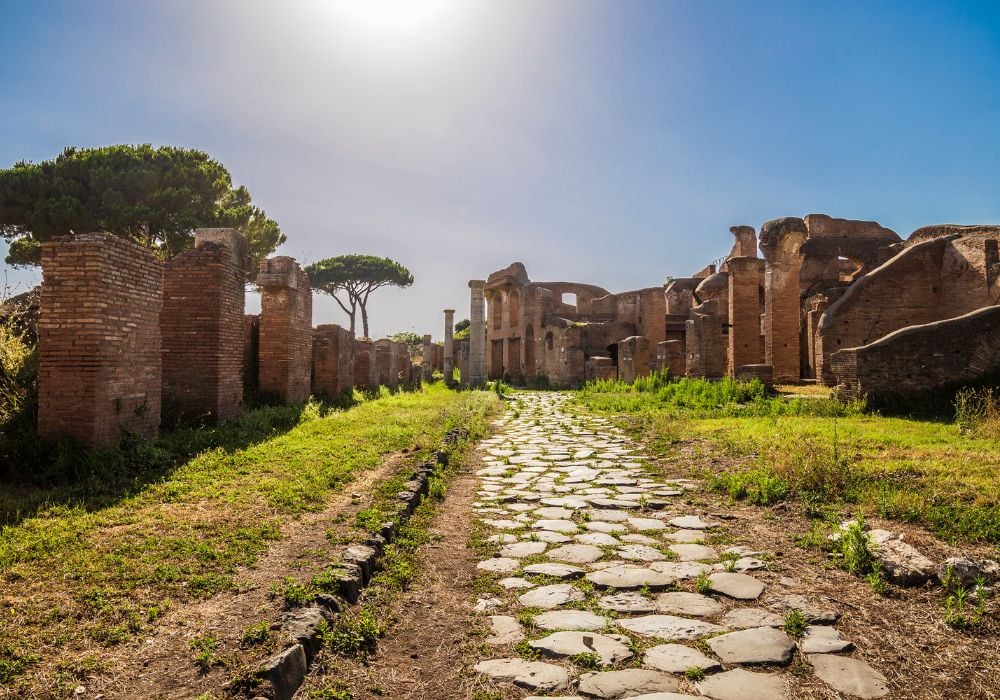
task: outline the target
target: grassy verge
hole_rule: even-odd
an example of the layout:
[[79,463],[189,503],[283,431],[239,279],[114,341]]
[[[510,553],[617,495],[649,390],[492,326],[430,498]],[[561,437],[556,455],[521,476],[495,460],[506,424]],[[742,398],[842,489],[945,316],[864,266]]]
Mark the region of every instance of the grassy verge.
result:
[[[493,400],[483,392],[455,393],[433,384],[420,392],[386,395],[348,410],[323,414],[315,404],[301,409],[261,409],[216,430],[174,434],[154,445],[139,445],[128,449],[145,450],[155,458],[150,472],[129,481],[124,468],[136,454],[109,456],[112,469],[120,461],[122,479],[105,488],[100,483],[58,485],[46,490],[47,504],[41,504],[37,492],[6,493],[4,505],[8,523],[0,532],[0,685],[16,689],[39,659],[58,656],[66,649],[99,648],[117,645],[148,629],[167,607],[236,587],[238,567],[251,565],[281,534],[281,526],[301,513],[323,509],[326,499],[362,471],[378,467],[384,455],[421,444],[428,455],[447,431],[467,420],[474,404]],[[174,466],[171,459],[201,440],[206,448]]]
[[809,515],[834,517],[844,505],[883,517],[921,523],[947,539],[1000,544],[1000,492],[995,488],[1000,467],[1000,441],[993,430],[968,430],[953,422],[882,416],[865,411],[862,405],[843,405],[829,399],[766,395],[755,383],[694,380],[671,382],[654,376],[632,387],[609,381],[583,389],[578,398],[589,409],[628,416],[633,431],[643,433],[652,449],[667,455],[681,442],[694,442],[723,458],[707,477],[714,488],[761,505],[793,498],[802,503]]

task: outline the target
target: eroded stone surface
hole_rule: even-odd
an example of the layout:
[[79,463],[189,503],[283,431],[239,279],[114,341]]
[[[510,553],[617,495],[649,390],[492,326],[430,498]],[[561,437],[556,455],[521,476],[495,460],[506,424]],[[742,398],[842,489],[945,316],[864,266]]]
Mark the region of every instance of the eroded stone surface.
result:
[[862,698],[877,698],[887,696],[888,690],[885,677],[864,661],[848,657],[829,654],[812,654],[807,657],[818,677],[839,692]]
[[505,658],[483,661],[477,664],[474,669],[478,672],[500,681],[509,681],[520,687],[530,690],[549,692],[566,689],[569,685],[570,676],[567,670],[557,665],[536,661],[529,661],[518,658]]
[[806,629],[799,643],[800,648],[803,653],[812,653],[823,654],[840,652],[849,650],[854,647],[851,642],[841,637],[839,630],[831,626],[821,625],[810,625]]
[[520,625],[515,618],[508,616],[503,616],[498,615],[489,617],[491,624],[491,636],[484,641],[491,645],[501,645],[512,644],[517,642],[524,638],[524,635]]
[[531,622],[540,629],[553,631],[562,630],[595,631],[605,628],[609,622],[608,618],[587,611],[575,610],[556,610],[536,615]]
[[765,584],[750,575],[735,573],[722,572],[709,575],[711,590],[736,599],[745,600],[752,600],[758,598],[765,589]]
[[521,595],[518,599],[521,604],[526,607],[533,607],[545,609],[552,609],[568,603],[583,600],[585,596],[580,590],[569,584],[551,584],[553,585],[542,586]]
[[683,592],[669,592],[659,594],[656,598],[656,606],[657,612],[699,617],[710,617],[721,615],[725,609],[721,603],[710,597],[695,593]]
[[795,641],[782,631],[772,627],[756,627],[730,633],[709,639],[707,643],[724,662],[745,664],[768,663],[785,664],[790,662],[795,648]]
[[786,683],[781,677],[775,674],[753,672],[742,669],[735,669],[724,673],[714,674],[695,685],[701,694],[716,700],[791,700]]
[[698,668],[708,672],[720,669],[721,665],[718,661],[707,656],[700,651],[692,647],[680,644],[664,644],[647,649],[643,656],[643,664],[652,668],[669,673],[683,673],[690,668]]
[[579,683],[579,692],[587,697],[600,698],[634,698],[636,693],[672,692],[679,689],[678,681],[665,673],[653,670],[637,669],[628,669],[586,674],[581,677]]
[[624,661],[631,658],[633,654],[625,644],[608,636],[590,632],[568,631],[560,631],[549,635],[541,639],[530,641],[528,645],[545,655],[555,657],[570,657],[582,654],[594,653],[598,656],[602,665],[610,665]]
[[663,589],[671,585],[677,579],[662,573],[642,567],[622,565],[616,565],[586,575],[587,579],[598,586],[623,590],[638,589],[646,586],[651,590]]
[[619,626],[623,628],[641,635],[652,636],[668,641],[695,639],[720,632],[724,632],[725,628],[712,623],[670,615],[654,615],[620,619],[616,621]]

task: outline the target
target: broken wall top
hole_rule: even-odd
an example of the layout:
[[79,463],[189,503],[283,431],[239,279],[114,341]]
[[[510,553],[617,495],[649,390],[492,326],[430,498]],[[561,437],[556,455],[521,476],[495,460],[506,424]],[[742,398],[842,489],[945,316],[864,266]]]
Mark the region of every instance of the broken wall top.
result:
[[297,289],[300,283],[300,276],[306,276],[294,258],[285,256],[278,256],[261,260],[256,284],[263,288],[280,288]]
[[966,225],[943,224],[921,227],[914,231],[905,242],[907,247],[932,239],[950,236],[987,236],[1000,238],[1000,225]]

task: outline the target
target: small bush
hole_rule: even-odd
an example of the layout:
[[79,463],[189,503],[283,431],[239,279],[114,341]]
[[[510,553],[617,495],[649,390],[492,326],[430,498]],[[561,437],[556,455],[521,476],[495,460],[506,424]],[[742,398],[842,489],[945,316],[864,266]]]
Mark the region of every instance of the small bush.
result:
[[786,615],[784,621],[783,628],[786,633],[793,637],[801,637],[807,626],[807,621],[802,612],[796,609],[791,609]]
[[367,654],[375,650],[378,638],[382,631],[376,618],[370,610],[361,610],[356,616],[342,615],[339,619],[337,624],[325,637],[325,642],[332,651],[343,656],[352,657]]
[[870,539],[865,529],[864,521],[860,513],[856,520],[851,522],[845,530],[843,530],[838,541],[838,562],[841,567],[853,574],[860,576],[865,576],[874,570],[875,561],[870,548]]
[[206,672],[216,665],[221,665],[221,660],[216,656],[215,651],[219,648],[220,643],[212,634],[207,634],[191,640],[189,644],[190,648],[196,652],[194,661],[202,673]]
[[282,598],[285,608],[289,608],[301,607],[310,603],[315,599],[316,591],[312,586],[301,584],[292,577],[286,576],[281,583],[277,582],[273,583],[270,589],[270,596],[273,598]]
[[240,644],[240,648],[247,648],[265,643],[269,639],[271,634],[269,625],[266,621],[262,621],[249,626],[245,629],[241,637]]

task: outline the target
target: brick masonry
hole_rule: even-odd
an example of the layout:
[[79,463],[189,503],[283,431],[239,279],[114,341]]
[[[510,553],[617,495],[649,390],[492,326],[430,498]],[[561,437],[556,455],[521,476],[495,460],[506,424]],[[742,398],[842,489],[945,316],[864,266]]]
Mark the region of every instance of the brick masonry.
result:
[[186,418],[210,417],[220,422],[241,414],[243,393],[245,273],[248,250],[246,240],[237,231],[230,229],[198,229],[195,235],[195,248],[168,261],[164,273],[161,322],[163,361],[163,403],[165,411]]
[[636,378],[650,375],[650,340],[643,336],[631,336],[618,342],[618,378],[629,383],[634,382]]
[[287,404],[301,403],[309,398],[311,386],[312,340],[312,297],[308,278],[293,258],[281,256],[261,261],[257,282],[262,291],[261,300],[259,358],[259,380],[261,392],[272,394]]
[[150,439],[157,435],[160,422],[162,362],[160,328],[163,266],[148,250],[110,234],[93,233],[55,239],[42,245],[42,286],[39,325],[38,383],[39,387],[38,432],[42,438],[74,437],[85,448],[112,448],[126,432]]
[[354,355],[355,359],[354,370],[354,386],[359,389],[376,389],[379,383],[378,370],[374,342],[368,338],[356,338],[354,342]]
[[354,385],[354,337],[352,332],[335,324],[325,324],[315,327],[313,334],[313,389],[315,393],[336,396],[342,392],[351,390]]

